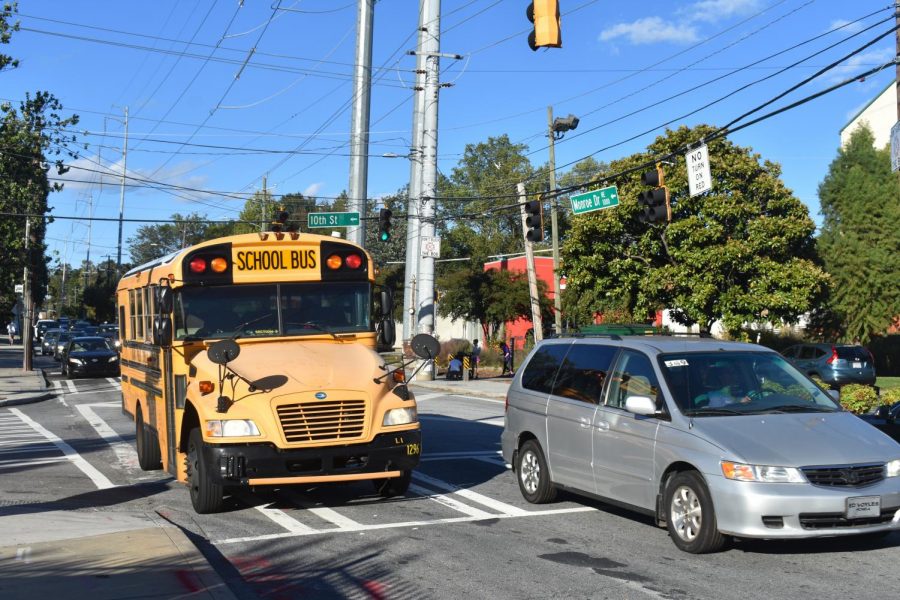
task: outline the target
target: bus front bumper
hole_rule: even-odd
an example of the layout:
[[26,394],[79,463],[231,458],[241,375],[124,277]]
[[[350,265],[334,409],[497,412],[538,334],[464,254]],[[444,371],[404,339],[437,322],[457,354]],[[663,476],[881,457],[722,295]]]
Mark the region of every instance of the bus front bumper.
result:
[[370,443],[298,449],[280,449],[269,443],[233,445],[217,445],[203,444],[203,457],[209,473],[217,483],[230,486],[241,485],[282,485],[316,483],[399,477],[403,471],[414,469],[418,463],[422,448],[420,430],[413,430],[378,435]]

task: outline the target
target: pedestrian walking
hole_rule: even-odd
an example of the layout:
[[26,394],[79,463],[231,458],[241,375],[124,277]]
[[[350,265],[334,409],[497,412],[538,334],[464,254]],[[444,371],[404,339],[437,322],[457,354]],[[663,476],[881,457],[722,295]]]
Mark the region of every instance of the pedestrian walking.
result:
[[477,339],[473,341],[472,357],[474,378],[478,379],[479,362],[480,362],[481,347],[479,346],[479,342]]
[[507,373],[511,376],[513,375],[512,354],[510,347],[505,340],[500,343],[500,349],[502,353],[503,365],[501,376],[505,376]]
[[9,341],[10,347],[15,343],[16,327],[15,322],[10,322],[7,326],[7,330]]

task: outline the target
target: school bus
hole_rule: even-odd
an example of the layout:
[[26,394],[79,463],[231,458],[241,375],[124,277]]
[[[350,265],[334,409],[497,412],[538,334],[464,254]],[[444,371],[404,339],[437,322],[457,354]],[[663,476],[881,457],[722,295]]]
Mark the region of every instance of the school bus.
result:
[[139,465],[145,470],[164,469],[188,486],[193,507],[199,514],[220,511],[225,496],[236,488],[372,480],[378,493],[388,496],[405,494],[421,452],[421,437],[414,395],[406,387],[403,370],[390,368],[376,350],[395,341],[390,293],[376,291],[371,257],[360,247],[337,238],[309,234],[268,232],[211,239],[127,271],[116,289],[121,342],[122,411],[134,418]]

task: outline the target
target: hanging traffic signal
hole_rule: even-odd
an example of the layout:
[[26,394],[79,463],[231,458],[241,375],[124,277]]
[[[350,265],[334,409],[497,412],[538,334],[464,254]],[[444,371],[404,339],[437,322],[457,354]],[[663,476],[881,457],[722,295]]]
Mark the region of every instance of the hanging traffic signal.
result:
[[655,170],[644,172],[641,177],[641,182],[645,185],[654,187],[654,189],[641,192],[638,196],[638,202],[642,207],[640,218],[642,222],[650,224],[666,221],[671,221],[671,209],[669,191],[665,185],[664,174],[661,166],[657,165]]
[[379,240],[382,242],[386,242],[390,240],[391,235],[390,231],[392,224],[391,225],[392,210],[385,208],[381,208],[379,214]]
[[535,51],[540,47],[546,47],[561,48],[561,30],[558,0],[533,0],[526,9],[527,18],[534,24],[534,29],[529,35],[528,42],[531,49]]
[[283,208],[285,207],[279,207],[275,213],[274,219],[271,224],[271,232],[279,233],[283,232],[286,228],[286,224],[291,214]]
[[539,242],[543,240],[543,225],[542,206],[540,201],[535,200],[526,202],[524,206],[524,210],[526,214],[526,240],[530,242]]

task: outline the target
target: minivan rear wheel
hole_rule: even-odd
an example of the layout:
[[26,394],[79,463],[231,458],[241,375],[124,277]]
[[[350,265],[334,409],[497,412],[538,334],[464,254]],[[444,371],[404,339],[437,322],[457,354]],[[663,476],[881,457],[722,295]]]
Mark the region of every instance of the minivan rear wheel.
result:
[[689,553],[700,554],[716,552],[722,549],[729,541],[729,537],[719,532],[712,501],[707,487],[701,476],[692,470],[676,474],[670,481],[666,489],[665,500],[668,531],[675,545],[680,549]]
[[518,453],[516,469],[518,483],[523,496],[529,503],[540,504],[547,503],[555,499],[557,490],[550,480],[547,464],[539,444],[534,440],[528,440],[523,444]]

